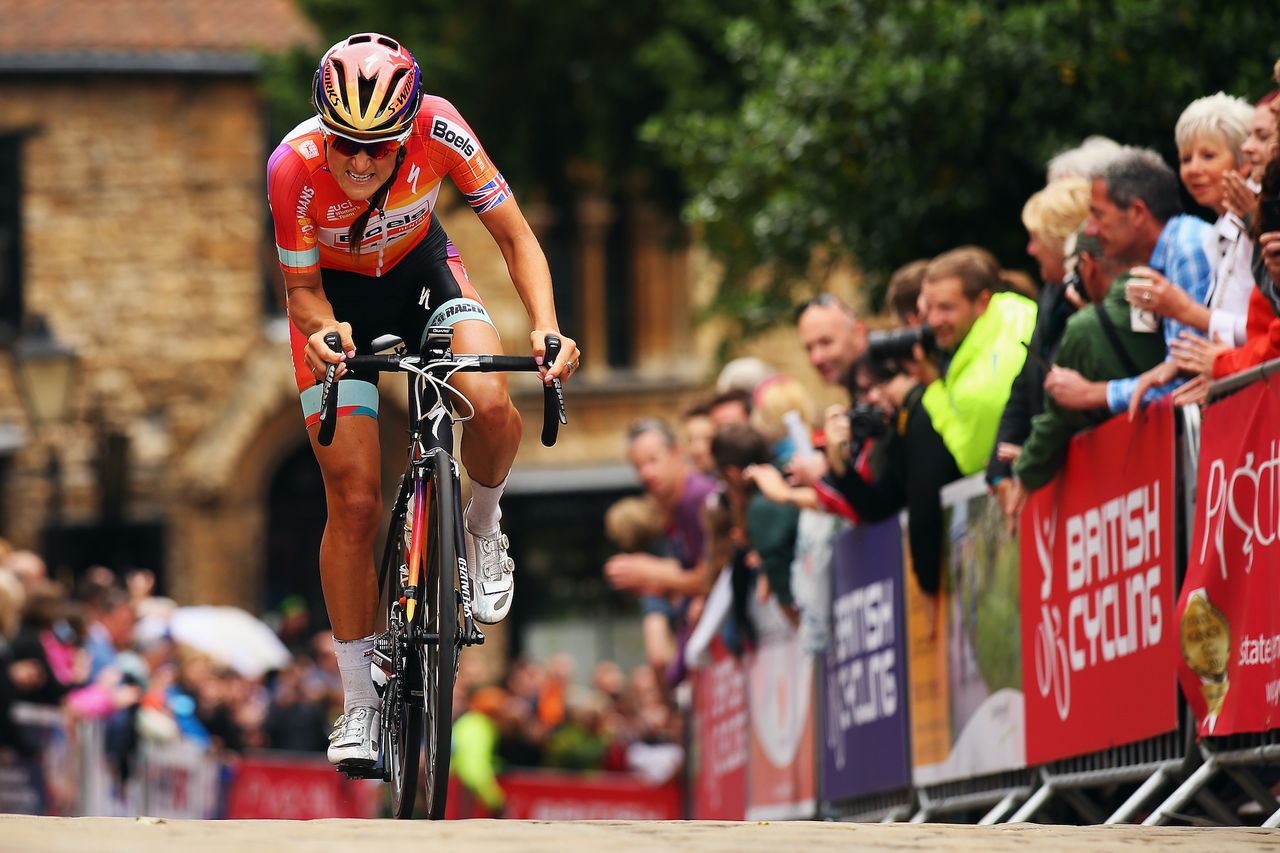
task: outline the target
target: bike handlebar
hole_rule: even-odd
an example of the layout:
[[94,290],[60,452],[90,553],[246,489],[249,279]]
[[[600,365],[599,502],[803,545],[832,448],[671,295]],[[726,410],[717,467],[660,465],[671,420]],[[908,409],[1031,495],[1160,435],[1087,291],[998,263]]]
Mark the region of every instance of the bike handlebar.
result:
[[[443,372],[538,372],[541,366],[533,357],[519,356],[455,354],[448,360],[437,362]],[[560,380],[556,378],[549,384],[544,384],[542,443],[549,448],[557,441],[559,425],[568,423]],[[337,423],[336,364],[328,364],[322,384],[318,441],[321,446],[330,446]],[[381,372],[395,372],[409,369],[404,365],[432,367],[432,361],[424,362],[420,355],[358,355],[344,360],[348,369]],[[553,363],[561,347],[561,340],[555,335],[547,335],[545,363]],[[335,352],[339,351],[340,341],[337,332],[325,335],[325,343]]]

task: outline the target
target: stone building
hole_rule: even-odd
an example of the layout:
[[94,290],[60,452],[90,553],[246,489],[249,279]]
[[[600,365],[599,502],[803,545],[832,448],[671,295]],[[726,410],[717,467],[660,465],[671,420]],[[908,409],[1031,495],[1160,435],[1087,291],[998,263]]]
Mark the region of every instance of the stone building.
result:
[[[300,44],[321,49],[318,36],[287,0],[73,0],[39,3],[0,0],[0,328],[7,347],[41,318],[54,338],[78,354],[78,371],[66,417],[55,423],[35,423],[22,399],[10,350],[0,352],[0,534],[18,547],[43,548],[66,577],[94,563],[157,568],[165,592],[183,603],[234,603],[259,612],[292,592],[320,603],[314,558],[325,516],[319,475],[302,430],[265,204],[265,158],[272,145],[259,83],[259,54]],[[524,198],[526,213],[543,238],[564,300],[562,321],[587,353],[569,394],[570,423],[553,451],[539,445],[540,395],[535,382],[510,381],[526,420],[525,440],[504,507],[521,572],[525,619],[549,619],[611,597],[598,575],[605,549],[598,523],[609,500],[636,487],[622,454],[625,425],[638,416],[675,413],[699,390],[711,363],[692,332],[694,262],[667,220],[641,200],[603,197],[589,167],[575,171],[581,191],[576,206],[554,210]],[[446,199],[441,218],[463,254],[511,353],[528,352],[527,321],[492,241],[471,212]],[[400,469],[403,391],[383,381],[386,472]]]

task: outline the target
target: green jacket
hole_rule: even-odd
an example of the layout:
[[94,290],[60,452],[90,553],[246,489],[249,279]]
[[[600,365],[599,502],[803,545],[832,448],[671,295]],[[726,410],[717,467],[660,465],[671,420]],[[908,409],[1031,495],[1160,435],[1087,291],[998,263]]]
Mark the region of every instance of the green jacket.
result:
[[994,445],[1000,420],[1014,379],[1021,369],[1027,354],[1027,346],[1035,325],[1037,307],[1034,301],[1013,292],[992,294],[987,308],[974,324],[959,346],[947,369],[946,375],[930,384],[924,393],[923,404],[936,430],[953,456],[961,473],[968,476],[984,469]]
[[795,555],[799,515],[799,510],[792,506],[772,502],[756,491],[749,500],[746,517],[747,537],[752,549],[756,551],[761,560],[761,570],[768,579],[772,591],[779,604],[790,607],[795,601],[791,585],[791,568]]
[[[1107,381],[1135,375],[1124,364],[1098,319],[1097,310],[1105,310],[1130,357],[1141,372],[1153,367],[1165,359],[1165,346],[1162,334],[1133,332],[1130,323],[1130,307],[1125,298],[1125,285],[1130,276],[1120,276],[1110,287],[1101,305],[1089,306],[1077,312],[1067,323],[1055,364],[1076,370],[1090,381]],[[1106,408],[1095,411],[1069,410],[1060,407],[1046,394],[1044,411],[1032,419],[1031,432],[1015,465],[1017,475],[1027,490],[1035,490],[1047,484],[1063,465],[1070,440],[1075,433],[1102,422],[1110,416]]]
[[498,766],[497,749],[500,735],[496,723],[486,715],[476,710],[468,710],[453,723],[451,769],[462,784],[481,800],[489,811],[499,811],[505,805],[505,795],[496,778]]

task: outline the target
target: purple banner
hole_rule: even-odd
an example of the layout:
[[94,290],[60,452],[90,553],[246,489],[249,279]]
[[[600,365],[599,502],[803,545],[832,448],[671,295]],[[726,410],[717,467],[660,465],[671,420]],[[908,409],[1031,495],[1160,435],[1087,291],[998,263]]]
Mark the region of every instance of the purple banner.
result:
[[909,784],[906,639],[902,584],[903,578],[902,532],[896,517],[874,525],[855,527],[836,538],[833,562],[832,637],[825,660],[822,781],[821,799],[830,802],[902,788]]

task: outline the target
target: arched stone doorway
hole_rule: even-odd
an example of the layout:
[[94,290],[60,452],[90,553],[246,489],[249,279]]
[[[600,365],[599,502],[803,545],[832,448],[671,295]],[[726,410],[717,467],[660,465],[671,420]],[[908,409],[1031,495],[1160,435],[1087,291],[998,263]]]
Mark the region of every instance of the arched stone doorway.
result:
[[265,567],[261,606],[267,610],[277,610],[286,598],[297,596],[305,602],[314,622],[323,624],[325,611],[317,560],[326,518],[325,495],[320,469],[308,444],[301,441],[294,451],[283,459],[271,480],[266,494]]

